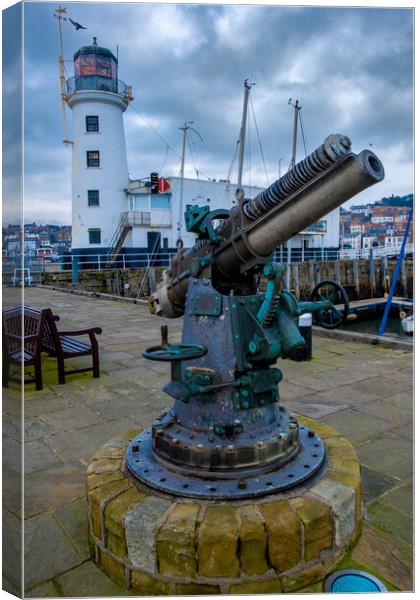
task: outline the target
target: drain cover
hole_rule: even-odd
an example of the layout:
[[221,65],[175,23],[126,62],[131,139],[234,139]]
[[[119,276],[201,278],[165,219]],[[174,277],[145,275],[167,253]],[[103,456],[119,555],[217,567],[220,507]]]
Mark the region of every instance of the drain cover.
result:
[[324,586],[324,591],[330,593],[358,593],[387,592],[388,590],[380,580],[369,573],[358,570],[341,570],[330,575],[326,580]]

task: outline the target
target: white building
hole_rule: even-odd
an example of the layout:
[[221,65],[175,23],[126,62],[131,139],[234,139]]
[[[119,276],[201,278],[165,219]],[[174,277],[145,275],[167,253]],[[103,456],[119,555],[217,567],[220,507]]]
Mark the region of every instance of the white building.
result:
[[[92,45],[81,47],[74,55],[74,77],[67,81],[66,101],[73,113],[72,194],[72,254],[80,256],[80,262],[91,262],[91,255],[101,255],[113,260],[122,255],[129,255],[133,267],[134,254],[142,261],[147,259],[147,255],[164,255],[176,250],[177,239],[182,239],[184,246],[190,248],[196,237],[185,230],[184,211],[189,205],[209,206],[211,210],[218,208],[230,209],[235,202],[236,184],[220,180],[184,179],[182,203],[181,198],[181,180],[177,177],[162,179],[155,173],[143,180],[129,180],[123,119],[123,114],[133,97],[131,87],[117,79],[118,60],[108,49],[98,46],[95,37]],[[331,213],[296,236],[291,242],[292,249],[339,248],[339,207]],[[252,198],[264,188],[244,186],[246,196]]]
[[363,249],[369,249],[374,247],[378,247],[379,243],[376,236],[363,236],[362,241],[362,245]]
[[357,250],[361,248],[361,243],[362,237],[360,233],[348,233],[350,234],[343,235],[342,238],[342,247],[345,249],[352,249]]
[[393,216],[389,216],[385,215],[383,216],[372,216],[371,218],[371,222],[374,223],[393,223],[394,219]]

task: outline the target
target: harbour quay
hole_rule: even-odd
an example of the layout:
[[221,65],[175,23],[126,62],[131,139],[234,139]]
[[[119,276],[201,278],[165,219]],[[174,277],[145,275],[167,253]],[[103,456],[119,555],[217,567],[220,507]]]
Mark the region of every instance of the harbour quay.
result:
[[[70,330],[99,323],[103,328],[100,343],[101,378],[95,380],[90,374],[69,376],[64,387],[49,379],[40,392],[26,385],[24,407],[25,429],[25,532],[26,540],[25,586],[27,597],[107,595],[119,596],[134,594],[140,581],[146,594],[251,593],[255,590],[320,592],[325,572],[320,566],[299,580],[273,574],[274,551],[268,553],[267,575],[260,576],[259,588],[250,586],[239,550],[239,533],[234,528],[228,542],[237,549],[239,575],[228,590],[225,576],[211,585],[197,579],[197,589],[184,583],[181,575],[162,575],[159,570],[165,570],[164,555],[159,555],[152,567],[157,573],[126,581],[126,573],[131,570],[124,547],[117,550],[124,555],[115,565],[109,559],[106,569],[98,567],[89,542],[88,501],[85,478],[93,475],[105,485],[114,486],[113,503],[130,495],[118,472],[111,469],[119,462],[122,448],[170,405],[170,398],[161,390],[168,379],[168,365],[144,360],[142,353],[148,346],[159,343],[159,331],[146,306],[72,294],[44,288],[29,287],[25,291],[25,303],[35,308],[48,305],[61,316],[61,328]],[[361,477],[361,516],[363,524],[345,555],[333,568],[363,569],[379,577],[390,590],[412,590],[412,552],[413,355],[408,347],[390,347],[319,336],[313,331],[313,360],[303,362],[279,361],[284,376],[280,386],[280,403],[303,424],[308,423],[327,440],[331,429],[336,430],[336,446],[344,438],[353,446]],[[21,515],[20,491],[16,486],[18,472],[20,392],[11,385],[4,393],[3,410],[5,471],[4,532],[12,538]],[[13,591],[17,586],[12,552],[3,569],[7,587]],[[113,455],[102,461],[104,473],[91,473],[92,457],[99,452],[106,456],[106,448]],[[171,340],[180,339],[181,321],[162,318],[162,323],[168,325]],[[203,572],[202,555],[197,551],[185,563],[196,573]],[[165,539],[165,521],[154,521],[152,508],[149,521],[156,525],[154,541]],[[4,288],[4,307],[15,305],[13,288]],[[197,535],[206,535],[201,514],[195,524]],[[259,543],[270,547],[269,534],[263,533]],[[336,454],[335,463],[341,470],[346,459]],[[104,527],[111,533],[117,529],[105,517]],[[327,538],[329,529],[326,524],[323,530]]]

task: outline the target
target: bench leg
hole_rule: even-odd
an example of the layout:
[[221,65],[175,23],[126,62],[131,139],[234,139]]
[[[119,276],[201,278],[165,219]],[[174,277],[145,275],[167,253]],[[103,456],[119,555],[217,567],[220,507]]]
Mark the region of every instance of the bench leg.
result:
[[93,371],[93,377],[95,378],[99,378],[100,376],[100,370],[99,361],[98,348],[93,347],[92,351]]
[[35,363],[35,380],[36,390],[42,390],[43,388],[42,376],[41,357],[39,356]]
[[57,357],[58,378],[58,384],[64,385],[65,383],[64,361],[65,360],[60,357]]

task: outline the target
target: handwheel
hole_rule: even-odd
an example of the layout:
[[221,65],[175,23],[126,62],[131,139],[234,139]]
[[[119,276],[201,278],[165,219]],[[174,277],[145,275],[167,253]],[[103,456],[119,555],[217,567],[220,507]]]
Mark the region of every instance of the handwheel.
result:
[[[346,320],[349,310],[349,299],[346,290],[339,284],[332,280],[325,280],[316,285],[311,294],[311,301],[320,302],[326,302],[330,303],[324,308],[322,308],[317,312],[316,317],[318,324],[327,329],[333,329],[338,327]],[[342,305],[339,310],[336,305]]]
[[148,359],[158,361],[178,361],[195,359],[205,355],[208,351],[206,347],[202,345],[189,343],[171,344],[168,343],[168,330],[166,325],[161,326],[161,332],[162,340],[161,345],[148,348],[143,352],[143,356]]

